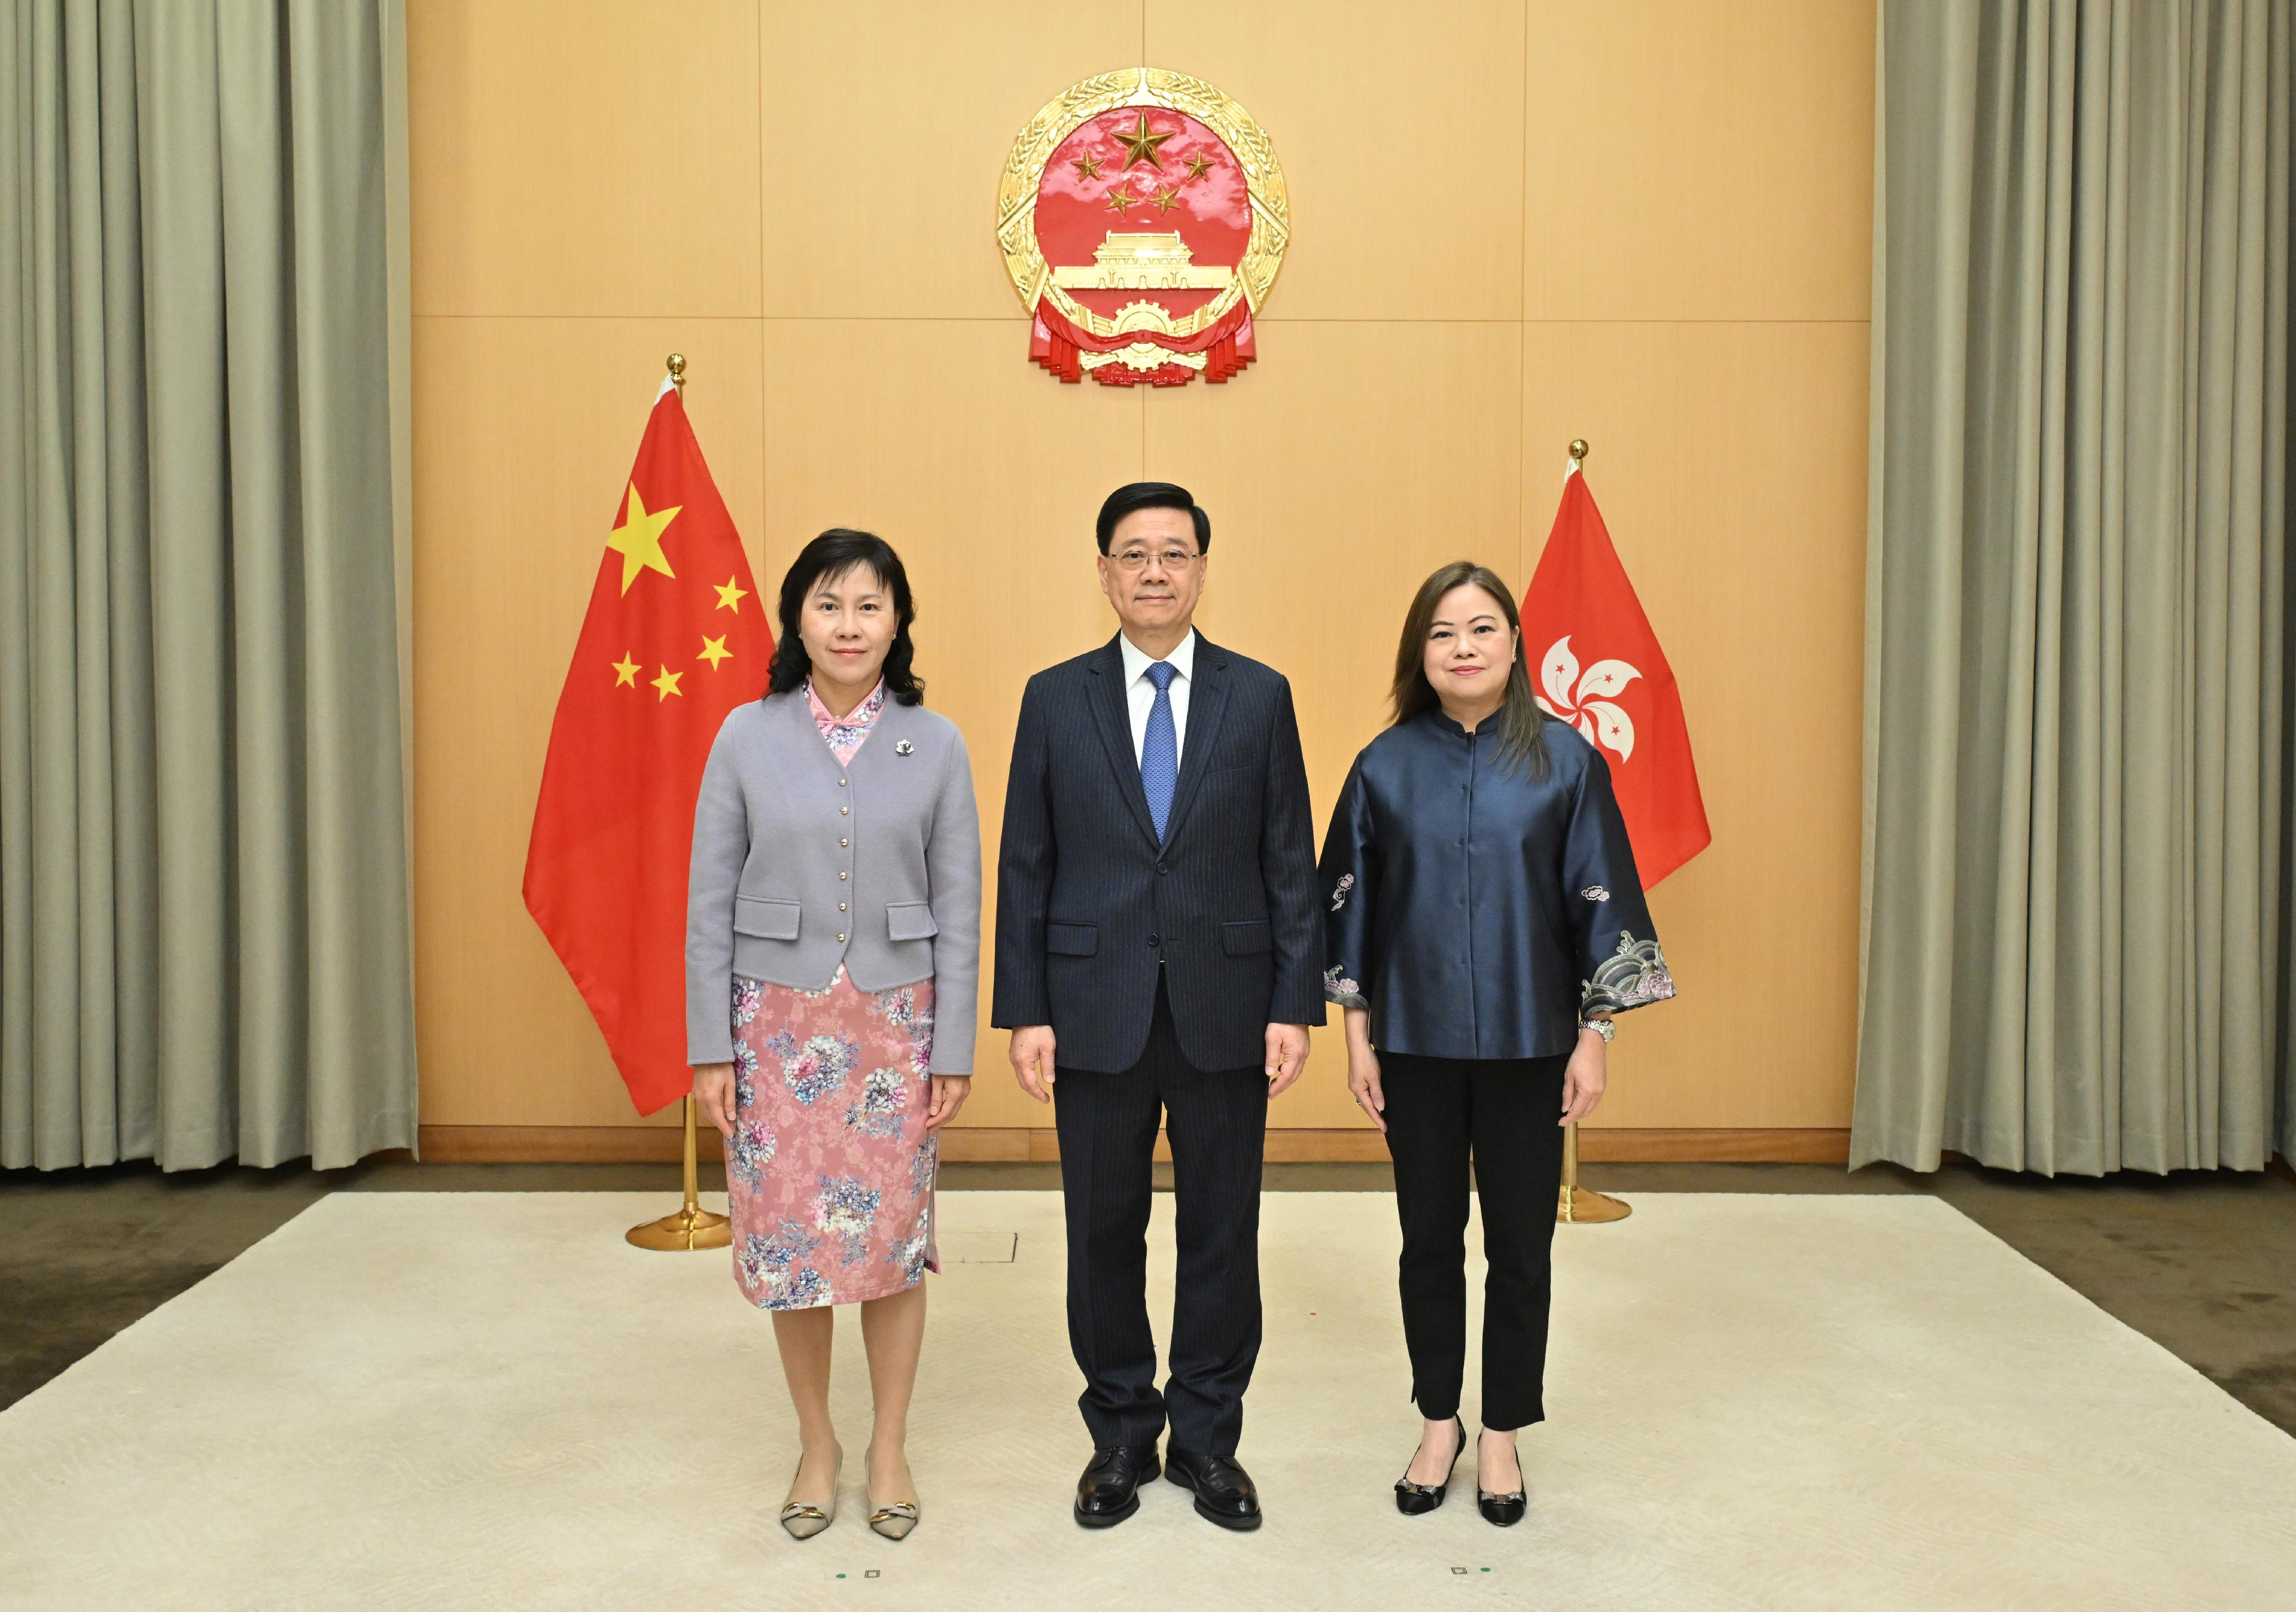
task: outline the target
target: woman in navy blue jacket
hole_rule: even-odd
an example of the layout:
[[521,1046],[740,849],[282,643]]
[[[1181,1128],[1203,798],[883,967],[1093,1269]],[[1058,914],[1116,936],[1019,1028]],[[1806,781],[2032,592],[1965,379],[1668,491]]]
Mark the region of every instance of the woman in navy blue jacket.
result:
[[1344,1008],[1351,1093],[1388,1139],[1404,1237],[1398,1280],[1416,1401],[1425,1422],[1420,1446],[1395,1492],[1399,1510],[1419,1515],[1440,1504],[1466,1435],[1458,1410],[1465,1350],[1464,1243],[1472,1157],[1488,1258],[1477,1489],[1482,1515],[1503,1526],[1521,1519],[1525,1504],[1515,1429],[1541,1420],[1554,1229],[1565,1125],[1589,1114],[1603,1094],[1612,1016],[1674,995],[1602,753],[1538,705],[1523,662],[1516,607],[1503,581],[1486,568],[1458,561],[1438,571],[1419,588],[1406,621],[1395,667],[1393,723],[1357,755],[1335,808],[1319,865],[1328,897],[1325,996]]

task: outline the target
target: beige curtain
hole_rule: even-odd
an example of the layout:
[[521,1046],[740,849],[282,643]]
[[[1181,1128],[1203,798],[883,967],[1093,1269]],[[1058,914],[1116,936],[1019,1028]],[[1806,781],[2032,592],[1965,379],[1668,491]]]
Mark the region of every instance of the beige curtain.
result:
[[404,75],[400,0],[0,0],[0,1165],[53,1167],[151,1156],[170,1169],[309,1156],[326,1167],[414,1139],[415,1100],[401,703],[405,426]]
[[2288,0],[1884,0],[1881,8],[1867,638],[1863,997],[1852,1164],[1886,1158],[1926,1171],[1951,1148],[1989,1164],[2047,1172],[2259,1166],[2292,1142],[2285,1056],[2288,655],[2291,5]]

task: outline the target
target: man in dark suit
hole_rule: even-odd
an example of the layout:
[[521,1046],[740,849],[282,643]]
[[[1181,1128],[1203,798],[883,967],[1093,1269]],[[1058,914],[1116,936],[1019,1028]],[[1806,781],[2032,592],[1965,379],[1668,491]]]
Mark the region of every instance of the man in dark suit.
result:
[[[1268,667],[1205,641],[1191,625],[1205,581],[1210,522],[1182,487],[1144,481],[1111,494],[1098,517],[1099,579],[1122,624],[1115,640],[1030,679],[1021,706],[1001,841],[993,1024],[1012,1030],[1010,1056],[1023,1090],[1056,1106],[1068,1240],[1068,1317],[1072,1348],[1087,1384],[1078,1403],[1095,1450],[1078,1485],[1074,1515],[1086,1527],[1111,1526],[1137,1509],[1137,1485],[1159,1476],[1158,1439],[1169,1422],[1164,1473],[1195,1493],[1196,1511],[1226,1528],[1252,1529],[1261,1518],[1254,1485],[1236,1460],[1242,1403],[1262,1335],[1256,1243],[1267,1103],[1294,1082],[1307,1059],[1308,1024],[1324,1022],[1321,927],[1308,788],[1289,683]],[[1172,1147],[1178,1259],[1168,1383],[1160,1394],[1144,1294],[1145,1243],[1160,1113]]]

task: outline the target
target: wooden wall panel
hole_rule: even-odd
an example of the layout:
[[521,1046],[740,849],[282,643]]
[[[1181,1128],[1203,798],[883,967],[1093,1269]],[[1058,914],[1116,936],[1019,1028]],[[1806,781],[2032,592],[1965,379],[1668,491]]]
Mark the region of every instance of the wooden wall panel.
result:
[[1532,0],[1529,12],[1523,316],[1562,319],[1866,319],[1869,307],[1874,7],[1851,0],[1608,0],[1595,6],[1568,0]]
[[409,0],[407,23],[414,314],[758,316],[759,306],[758,17],[755,0],[682,0],[676,5],[639,6],[615,0]]
[[[1109,487],[1147,473],[1192,484],[1218,523],[1205,629],[1283,668],[1297,687],[1319,824],[1349,760],[1375,727],[1407,589],[1439,559],[1472,552],[1521,582],[1548,530],[1568,438],[1592,440],[1591,482],[1683,682],[1718,841],[1654,896],[1684,999],[1628,1023],[1603,1120],[1615,1127],[1828,1128],[1845,1123],[1853,1061],[1873,34],[1870,7],[1819,0],[1481,1],[1414,12],[1359,0],[1099,0],[1054,19],[1021,6],[715,0],[638,10],[601,0],[411,0],[409,27],[415,255],[417,987],[426,1124],[627,1127],[634,1119],[586,1013],[523,910],[517,889],[547,725],[609,519],[666,350],[693,358],[689,409],[768,591],[800,543],[832,522],[881,530],[907,555],[925,613],[917,636],[933,703],[967,732],[992,856],[1012,724],[1025,675],[1114,630],[1092,578],[1089,518]],[[1260,327],[1261,362],[1230,384],[1156,394],[1059,384],[1036,369],[991,235],[996,169],[1020,122],[1074,78],[1143,60],[1199,73],[1233,94],[1271,129],[1289,173],[1299,234]],[[1005,1073],[1001,1034],[983,1034],[970,1124],[1001,1136],[1048,1123]],[[1349,1128],[1336,1035],[1326,1031],[1278,1126]]]
[[1307,318],[1502,319],[1518,317],[1521,265],[1524,11],[1520,0],[1448,0],[1441,5],[1401,5],[1381,0],[1153,0],[1146,7],[1147,61],[1201,76],[1238,101],[1269,133],[1285,170],[1297,238],[1313,244],[1287,257],[1266,315],[1270,322]]
[[1013,138],[1046,102],[1074,81],[1138,62],[1143,14],[1138,0],[1088,0],[1051,11],[895,0],[849,0],[835,4],[773,2],[764,6],[766,94],[761,130],[767,308],[779,317],[1022,318],[994,237],[997,182]]
[[689,354],[688,411],[737,526],[751,541],[762,524],[763,462],[757,322],[739,320],[417,317],[414,322],[415,523],[415,873],[417,1029],[426,1124],[632,1123],[632,1107],[581,999],[524,909],[519,885],[552,717],[620,492],[670,350]]

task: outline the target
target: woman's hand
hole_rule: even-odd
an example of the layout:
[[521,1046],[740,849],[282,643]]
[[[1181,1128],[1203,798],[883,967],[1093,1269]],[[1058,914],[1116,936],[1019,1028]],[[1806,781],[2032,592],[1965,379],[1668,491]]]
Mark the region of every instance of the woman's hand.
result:
[[1349,1007],[1344,1013],[1344,1033],[1347,1045],[1349,1071],[1348,1082],[1352,1098],[1382,1134],[1388,1129],[1383,1117],[1385,1102],[1378,1057],[1368,1037],[1368,1013],[1363,1009]]
[[729,1062],[693,1066],[693,1095],[701,1115],[718,1130],[723,1137],[730,1140],[734,1132],[734,1082],[733,1066]]
[[1563,1086],[1563,1113],[1558,1123],[1565,1126],[1584,1121],[1598,1105],[1606,1089],[1606,1056],[1608,1044],[1596,1031],[1580,1029],[1578,1043],[1566,1066]]
[[954,1118],[967,1100],[971,1088],[971,1077],[937,1074],[931,1077],[931,1101],[925,1128],[929,1133],[936,1131]]

